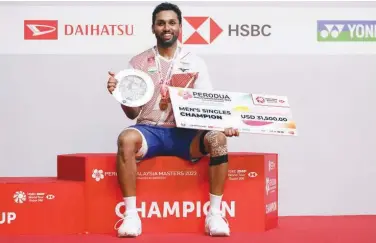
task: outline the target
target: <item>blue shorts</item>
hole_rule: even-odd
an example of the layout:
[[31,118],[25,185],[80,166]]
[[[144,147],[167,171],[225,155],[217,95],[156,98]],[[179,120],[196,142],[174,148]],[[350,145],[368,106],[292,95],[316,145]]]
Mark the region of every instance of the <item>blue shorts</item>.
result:
[[190,147],[191,143],[195,137],[200,131],[195,129],[175,128],[177,127],[171,128],[164,127],[142,124],[138,124],[128,127],[131,128],[136,129],[141,132],[144,141],[141,150],[145,150],[139,155],[142,157],[137,160],[146,159],[158,156],[176,156],[180,158],[194,162],[200,158],[191,158],[190,153]]

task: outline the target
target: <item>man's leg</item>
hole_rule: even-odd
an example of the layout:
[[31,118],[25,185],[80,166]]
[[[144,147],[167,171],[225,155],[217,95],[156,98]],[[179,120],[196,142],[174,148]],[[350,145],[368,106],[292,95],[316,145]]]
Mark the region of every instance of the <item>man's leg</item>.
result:
[[190,153],[192,158],[199,158],[208,153],[210,154],[209,170],[210,200],[210,209],[206,218],[206,230],[210,235],[217,236],[228,236],[230,233],[229,227],[225,220],[222,218],[221,211],[222,195],[223,197],[225,183],[227,178],[228,170],[228,160],[227,139],[226,135],[221,132],[215,131],[207,131],[203,132],[200,132],[193,140],[190,147]]
[[136,196],[136,177],[137,173],[136,160],[136,154],[141,147],[142,143],[142,138],[141,134],[137,131],[133,129],[126,129],[119,135],[118,139],[117,164],[117,168],[118,180],[120,187],[122,193],[124,197]]
[[[228,171],[227,146],[227,138],[222,132],[214,131],[199,131],[192,129],[175,128],[177,129],[172,130],[170,138],[172,144],[171,149],[172,149],[171,154],[189,160],[200,158],[209,152],[210,156],[210,164],[209,172],[210,194],[218,196],[222,195],[224,190],[224,186],[227,176]],[[214,208],[217,208],[215,203]]]
[[124,219],[118,230],[118,237],[134,237],[140,235],[142,231],[141,221],[137,212],[136,203],[136,186],[137,168],[136,164],[138,159],[147,158],[154,156],[161,151],[159,139],[155,137],[155,133],[150,132],[151,127],[145,126],[136,126],[138,125],[126,129],[118,136],[117,171],[118,179],[121,191],[124,198],[126,211]]

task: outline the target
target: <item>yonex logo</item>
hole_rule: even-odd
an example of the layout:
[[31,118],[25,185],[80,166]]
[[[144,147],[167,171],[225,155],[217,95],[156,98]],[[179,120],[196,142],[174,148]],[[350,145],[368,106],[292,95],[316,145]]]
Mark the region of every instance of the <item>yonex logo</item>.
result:
[[340,24],[335,25],[333,24],[325,24],[324,26],[325,28],[320,31],[320,37],[322,37],[324,39],[331,38],[335,39],[339,37],[340,34],[343,30],[345,26],[346,25]]
[[347,41],[376,41],[376,21],[357,21],[353,20],[349,21],[332,21],[334,20],[328,21],[321,20],[317,22],[317,40],[321,42],[328,41],[342,42]]
[[179,41],[184,44],[194,44],[198,45],[203,44],[203,45],[207,44],[211,44],[223,31],[223,29],[210,17],[202,17],[196,16],[198,17],[184,17],[182,23],[182,28],[181,32],[179,36]]

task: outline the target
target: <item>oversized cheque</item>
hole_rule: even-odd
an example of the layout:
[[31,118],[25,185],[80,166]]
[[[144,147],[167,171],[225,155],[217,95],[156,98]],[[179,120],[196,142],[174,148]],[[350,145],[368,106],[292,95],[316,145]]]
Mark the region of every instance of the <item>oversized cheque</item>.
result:
[[194,89],[174,87],[169,87],[169,92],[176,121],[177,127],[210,130],[217,130],[221,131],[228,127],[238,128],[240,132],[297,136],[296,124],[293,119],[287,97],[281,96],[219,91],[209,91]]

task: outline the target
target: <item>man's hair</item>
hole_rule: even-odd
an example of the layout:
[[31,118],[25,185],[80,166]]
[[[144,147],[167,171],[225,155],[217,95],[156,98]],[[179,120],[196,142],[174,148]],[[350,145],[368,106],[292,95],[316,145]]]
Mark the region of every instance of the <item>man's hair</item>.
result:
[[170,11],[168,10],[174,11],[177,15],[179,22],[180,25],[182,21],[182,15],[181,11],[177,5],[171,3],[165,2],[162,3],[156,6],[153,12],[152,19],[152,24],[154,25],[156,18],[156,16],[159,12],[164,11]]

